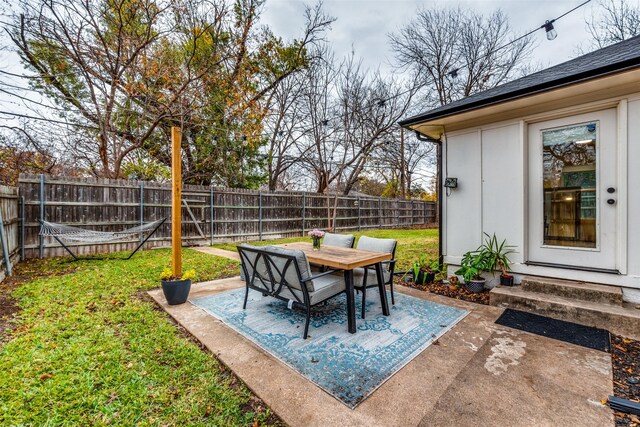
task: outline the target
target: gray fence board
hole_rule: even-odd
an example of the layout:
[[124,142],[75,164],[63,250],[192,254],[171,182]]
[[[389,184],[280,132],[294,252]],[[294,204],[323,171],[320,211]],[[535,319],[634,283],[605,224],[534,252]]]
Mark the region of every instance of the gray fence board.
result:
[[[20,195],[25,198],[24,250],[26,259],[40,256],[39,223],[41,212],[47,221],[103,231],[114,231],[171,216],[171,184],[150,182],[88,178],[44,177],[44,201],[40,197],[40,175],[22,174],[19,180]],[[280,238],[298,236],[313,228],[327,229],[327,215],[334,210],[335,196],[304,192],[262,192],[251,190],[216,188],[201,186],[185,185],[183,189],[183,214],[182,233],[184,245],[198,245],[222,242]],[[339,196],[337,202],[335,228],[342,231],[388,227],[434,226],[436,206],[434,202],[398,200],[364,197]],[[69,243],[78,254],[131,250],[139,241],[139,236],[127,241],[105,244]],[[171,233],[170,220],[157,231],[144,247],[165,246],[169,244]],[[42,241],[42,257],[66,256],[64,249],[54,240],[47,238]]]
[[[3,186],[0,185],[0,211],[3,222],[4,234],[7,245],[7,252],[9,256],[11,265],[15,264],[19,260],[20,252],[20,208],[18,192],[18,188]],[[0,283],[5,277],[7,272],[3,253],[4,251],[0,249]]]

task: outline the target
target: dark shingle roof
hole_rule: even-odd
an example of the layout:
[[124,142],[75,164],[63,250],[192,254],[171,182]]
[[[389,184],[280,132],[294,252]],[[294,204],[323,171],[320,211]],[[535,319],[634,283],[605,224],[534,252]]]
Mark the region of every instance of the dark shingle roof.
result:
[[552,67],[490,89],[480,92],[443,106],[400,121],[400,126],[407,126],[434,119],[449,116],[461,112],[480,108],[485,106],[510,100],[535,93],[542,92],[583,81],[588,80],[629,69],[640,67],[640,35],[595,51]]

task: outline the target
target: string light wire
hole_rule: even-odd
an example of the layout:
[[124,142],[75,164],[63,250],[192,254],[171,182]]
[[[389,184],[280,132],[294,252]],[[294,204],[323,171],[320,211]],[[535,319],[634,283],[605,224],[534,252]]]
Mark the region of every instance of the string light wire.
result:
[[[553,19],[547,21],[542,25],[533,29],[522,35],[486,53],[481,59],[489,56],[535,33],[536,32],[546,28],[549,23],[553,23],[591,2],[593,0],[587,0]],[[404,91],[391,97],[379,100],[377,105],[383,106],[385,102],[405,94],[411,91],[411,88]],[[455,78],[462,67],[470,65],[467,62],[465,65],[455,68],[447,73],[450,77]]]

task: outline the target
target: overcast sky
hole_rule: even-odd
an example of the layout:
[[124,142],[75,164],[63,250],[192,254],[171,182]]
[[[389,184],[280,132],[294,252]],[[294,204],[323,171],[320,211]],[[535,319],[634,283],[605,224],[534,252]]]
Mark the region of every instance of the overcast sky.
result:
[[[326,0],[323,2],[326,13],[337,18],[328,37],[337,55],[342,57],[354,49],[357,56],[362,57],[365,65],[373,69],[380,67],[382,71],[390,72],[391,68],[389,64],[393,58],[393,53],[389,50],[388,34],[396,32],[410,21],[421,7],[429,8],[435,5],[471,9],[487,15],[499,8],[506,14],[515,34],[521,35],[544,24],[546,20],[552,20],[580,4],[585,0],[501,0],[433,1],[399,0]],[[547,41],[544,30],[539,31],[534,36],[538,43],[533,53],[533,61],[543,68],[563,62],[576,56],[576,47],[589,39],[584,20],[589,17],[598,4],[598,0],[593,1],[559,20],[555,25],[558,35],[554,41]],[[305,2],[298,0],[267,0],[262,17],[262,23],[270,26],[274,33],[288,39],[300,35],[304,22],[303,14]]]
[[[337,19],[327,37],[339,59],[345,56],[353,49],[358,57],[362,58],[364,66],[370,69],[380,69],[384,74],[393,72],[392,66],[393,54],[389,48],[388,35],[407,25],[421,7],[444,6],[475,10],[487,15],[500,8],[507,16],[514,33],[520,35],[540,26],[547,20],[555,18],[580,4],[584,0],[470,0],[457,2],[451,1],[383,0],[324,0],[324,11]],[[535,34],[537,45],[533,51],[533,61],[541,69],[576,57],[576,47],[589,39],[585,26],[585,18],[591,16],[599,0],[593,1],[563,18],[555,24],[559,36],[553,41],[547,41],[543,30]],[[301,35],[304,24],[304,5],[315,3],[298,0],[267,0],[261,18],[261,23],[270,27],[275,34],[288,40]],[[0,68],[20,74],[21,67],[15,54],[5,49],[0,49]],[[19,100],[12,99],[0,92],[0,110],[28,113]],[[14,84],[25,84],[18,79],[1,76],[4,80]],[[32,93],[30,97],[42,101],[47,101]],[[6,41],[6,34],[0,40]],[[7,9],[5,4],[0,9]],[[6,116],[0,118],[6,120]]]

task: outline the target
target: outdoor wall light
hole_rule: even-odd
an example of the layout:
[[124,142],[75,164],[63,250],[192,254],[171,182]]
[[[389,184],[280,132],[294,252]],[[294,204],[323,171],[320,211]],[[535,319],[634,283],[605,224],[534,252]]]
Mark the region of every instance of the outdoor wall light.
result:
[[457,188],[458,184],[457,183],[457,178],[451,178],[447,177],[446,179],[445,177],[444,187],[447,188]]
[[556,20],[550,20],[552,21],[547,20],[543,26],[546,32],[546,36],[549,41],[554,40],[557,36],[557,32],[554,27],[552,23]]

